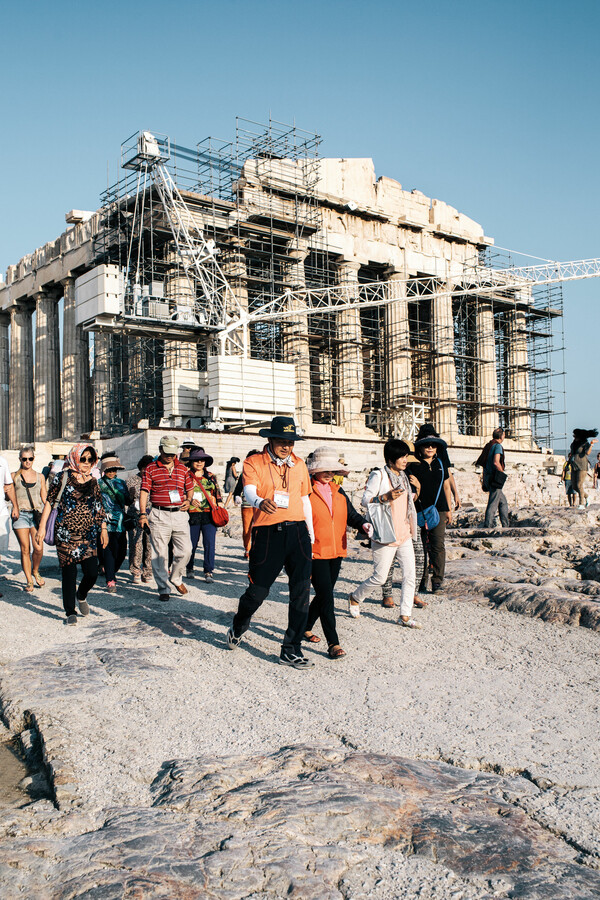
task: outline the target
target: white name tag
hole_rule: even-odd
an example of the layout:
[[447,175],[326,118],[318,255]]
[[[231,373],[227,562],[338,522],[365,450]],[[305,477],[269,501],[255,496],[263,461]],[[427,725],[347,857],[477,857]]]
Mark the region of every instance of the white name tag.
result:
[[274,501],[277,507],[284,508],[289,508],[289,493],[282,491],[275,491],[274,496]]
[[181,498],[180,493],[178,490],[170,490],[169,493],[171,503],[176,504],[174,503],[179,503],[181,502]]

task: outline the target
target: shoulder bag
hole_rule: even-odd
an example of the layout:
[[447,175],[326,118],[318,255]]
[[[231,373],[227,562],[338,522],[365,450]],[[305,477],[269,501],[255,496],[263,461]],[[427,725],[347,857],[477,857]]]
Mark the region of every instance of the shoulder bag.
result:
[[196,482],[206,498],[210,506],[212,522],[217,527],[225,526],[229,521],[229,515],[226,509],[218,506],[210,495],[206,492],[201,483]]
[[444,469],[440,460],[438,459],[440,465],[442,477],[438,490],[434,504],[425,508],[417,513],[417,525],[422,528],[425,527],[428,531],[433,529],[440,523],[440,516],[436,506],[438,500],[440,495],[444,480]]
[[58,510],[58,506],[62,497],[68,476],[68,470],[65,470],[62,474],[62,480],[60,489],[47,521],[44,542],[50,546],[54,546],[56,542],[55,537],[55,527]]
[[[396,536],[390,503],[381,503],[378,498],[376,502],[370,502],[367,507],[367,518],[373,527],[373,540],[378,543],[383,544],[388,544],[396,542]],[[379,469],[381,477],[379,490],[380,492],[383,484],[383,471]]]
[[31,507],[34,525],[37,528],[39,528],[42,513],[36,509],[31,495],[30,490],[28,483],[24,479],[21,473],[21,480],[27,494]]

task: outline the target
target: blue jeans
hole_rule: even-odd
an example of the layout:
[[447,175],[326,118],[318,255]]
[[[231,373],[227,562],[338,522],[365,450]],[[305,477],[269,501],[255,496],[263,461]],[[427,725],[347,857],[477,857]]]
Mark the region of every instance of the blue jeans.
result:
[[187,567],[187,574],[192,573],[194,566],[194,559],[200,536],[202,533],[203,551],[203,568],[205,573],[212,573],[214,569],[215,559],[216,534],[217,528],[211,521],[201,525],[190,525],[190,535],[192,546],[192,552]]

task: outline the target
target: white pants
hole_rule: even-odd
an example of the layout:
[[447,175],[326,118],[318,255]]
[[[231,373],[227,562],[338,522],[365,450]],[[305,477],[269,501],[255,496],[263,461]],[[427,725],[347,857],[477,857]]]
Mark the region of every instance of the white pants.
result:
[[372,589],[384,585],[393,561],[395,557],[402,567],[402,576],[400,616],[410,616],[414,600],[416,579],[415,572],[415,559],[412,539],[408,538],[401,546],[382,544],[372,541],[372,547],[374,567],[373,574],[352,592],[353,599],[361,601],[371,593]]
[[11,527],[11,512],[7,512],[0,515],[0,554],[5,554],[8,550],[9,538]]

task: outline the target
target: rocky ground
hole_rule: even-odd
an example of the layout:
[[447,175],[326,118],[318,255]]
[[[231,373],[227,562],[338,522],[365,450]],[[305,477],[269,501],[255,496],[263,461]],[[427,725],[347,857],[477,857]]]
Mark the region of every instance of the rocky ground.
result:
[[[600,898],[600,741],[598,737],[600,586],[599,506],[584,511],[550,508],[517,511],[508,531],[484,532],[476,509],[461,513],[449,539],[447,591],[418,612],[422,632],[397,627],[398,612],[367,601],[358,620],[348,618],[344,598],[353,585],[369,574],[369,552],[353,540],[338,585],[339,632],[347,658],[330,662],[320,644],[306,647],[316,666],[300,673],[277,665],[278,645],[286,622],[285,581],[278,581],[239,650],[228,652],[223,639],[246,575],[235,524],[231,536],[219,537],[216,583],[190,582],[190,594],[160,605],[151,586],[134,587],[124,574],[116,596],[99,589],[90,596],[92,614],[72,629],[64,625],[54,556],[42,563],[47,586],[28,596],[21,575],[1,579],[0,700],[6,740],[19,748],[30,770],[25,777],[3,747],[0,813],[0,895],[13,898],[189,898],[347,900],[406,898]],[[16,553],[10,551],[6,570],[17,572]]]

